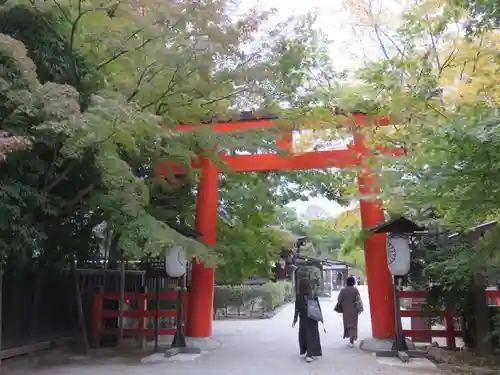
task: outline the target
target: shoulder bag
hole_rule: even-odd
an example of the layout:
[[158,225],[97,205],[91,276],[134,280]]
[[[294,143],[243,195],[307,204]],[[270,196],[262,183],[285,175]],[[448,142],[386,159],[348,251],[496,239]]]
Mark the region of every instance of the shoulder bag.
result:
[[307,302],[307,314],[308,318],[318,322],[323,321],[323,317],[321,309],[319,305],[319,302],[315,299],[308,299]]
[[356,294],[355,305],[356,309],[358,313],[362,313],[364,310],[363,305],[359,292]]
[[334,308],[334,311],[340,314],[343,313],[343,307],[341,302],[337,302]]

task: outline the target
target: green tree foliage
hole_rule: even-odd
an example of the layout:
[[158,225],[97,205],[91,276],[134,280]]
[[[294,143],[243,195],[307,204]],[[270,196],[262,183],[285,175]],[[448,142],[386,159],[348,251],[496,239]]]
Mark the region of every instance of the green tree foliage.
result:
[[297,212],[293,208],[285,207],[276,211],[276,222],[284,229],[297,236],[306,236],[310,246],[301,249],[301,254],[303,254],[315,257],[334,259],[339,246],[342,241],[342,237],[337,232],[331,231],[331,220],[314,220],[306,221],[298,216]]
[[342,212],[331,224],[331,228],[340,235],[342,240],[340,246],[338,247],[336,259],[351,263],[364,272],[365,272],[364,240],[367,238],[366,234],[361,227],[361,214],[359,209],[352,209]]
[[[291,201],[306,199],[312,194],[324,193],[337,194],[332,192],[336,187],[337,176],[329,175],[322,171],[301,172],[274,172],[238,174],[232,173],[226,174],[221,178],[219,188],[221,204],[230,219],[229,222],[219,220],[218,245],[215,249],[225,261],[216,269],[221,280],[239,280],[243,277],[254,276],[269,277],[270,265],[276,260],[283,247],[289,246],[289,240],[271,227],[276,224],[296,235],[306,235],[312,239],[317,253],[327,256],[332,248],[330,243],[338,239],[335,233],[330,233],[321,222],[307,227],[297,216],[295,210],[283,207]],[[311,186],[311,190],[305,193],[304,186]],[[324,183],[330,177],[330,184]]]
[[284,228],[298,235],[302,235],[307,236],[312,245],[309,255],[323,259],[338,260],[346,261],[355,265],[364,272],[365,267],[364,252],[364,246],[363,242],[366,238],[366,234],[360,229],[360,215],[359,210],[350,210],[346,211],[334,219],[304,221],[300,219],[295,211],[289,208],[282,208],[277,215],[277,221]]
[[[174,244],[183,244],[190,253],[209,259],[220,258],[227,267],[219,272],[225,280],[264,274],[280,240],[265,227],[274,220],[273,207],[301,197],[300,184],[306,183],[309,191],[326,193],[333,197],[340,194],[334,183],[336,179],[326,172],[225,175],[221,182],[221,203],[235,220],[232,227],[221,221],[218,247],[211,249],[182,235],[182,228],[194,226],[196,171],[189,169],[191,160],[200,151],[224,169],[218,158],[218,151],[234,152],[242,149],[253,152],[269,147],[266,142],[277,137],[277,132],[218,134],[204,126],[185,132],[175,132],[172,126],[179,123],[198,123],[202,117],[232,118],[234,108],[280,109],[279,103],[310,104],[315,97],[296,94],[312,82],[315,69],[333,75],[321,35],[313,29],[314,17],[294,18],[269,30],[266,22],[271,13],[252,10],[238,15],[230,1],[120,3],[73,0],[25,1],[7,1],[0,10],[0,96],[1,135],[0,148],[3,164],[0,171],[1,251],[20,261],[36,258],[41,262],[64,261],[75,253],[82,259],[100,251],[103,235],[110,251],[116,258],[122,252],[130,256],[161,253]],[[156,175],[155,168],[163,161],[171,161],[187,167],[188,173],[183,178],[169,173],[164,177]],[[294,120],[299,124],[306,110],[283,112],[283,122]],[[32,148],[19,147],[29,142]]]
[[491,338],[492,333],[498,335],[498,328],[491,330],[497,324],[491,324],[494,311],[487,309],[487,305],[484,290],[488,270],[485,266],[484,259],[492,260],[497,256],[498,231],[494,230],[486,233],[478,246],[473,246],[475,241],[471,242],[468,234],[461,236],[444,231],[438,235],[427,237],[419,240],[412,247],[412,265],[409,277],[410,284],[417,289],[428,288],[429,282],[433,284],[428,297],[429,308],[433,310],[450,309],[457,312],[461,319],[461,323],[465,330],[464,340],[468,348],[480,353],[485,354],[491,351],[491,342],[484,337]]
[[497,49],[498,37],[497,33],[484,33],[480,36],[465,38],[461,28],[467,15],[462,9],[455,7],[442,8],[440,2],[430,1],[417,1],[405,12],[403,24],[393,33],[387,32],[374,15],[374,9],[363,9],[363,15],[371,15],[370,26],[378,37],[384,60],[369,63],[357,73],[373,89],[365,94],[375,100],[381,109],[392,116],[395,126],[385,132],[378,130],[379,135],[370,139],[375,142],[396,144],[406,147],[409,151],[407,156],[396,158],[379,158],[376,171],[382,175],[381,183],[386,193],[385,197],[395,209],[399,203],[401,209],[433,207],[443,220],[455,227],[467,228],[496,215],[494,182],[495,170],[496,131],[498,102],[498,84],[494,77],[498,76]]
[[[402,213],[419,212],[432,208],[439,223],[448,231],[462,231],[488,220],[497,220],[499,211],[496,178],[499,162],[497,151],[499,90],[498,35],[486,21],[495,21],[480,5],[488,2],[469,2],[466,8],[453,4],[446,6],[440,1],[416,1],[404,12],[403,23],[392,33],[376,16],[376,11],[365,2],[362,15],[378,41],[384,60],[370,62],[358,74],[372,90],[368,92],[380,109],[393,116],[395,127],[371,139],[375,142],[402,145],[410,151],[406,157],[379,160],[377,171],[389,209]],[[478,248],[473,251],[470,242],[450,249],[448,245],[439,244],[432,249],[418,253],[420,267],[413,268],[417,272],[423,268],[424,283],[437,282],[461,303],[462,312],[471,309],[478,318],[473,326],[467,325],[468,329],[474,331],[474,341],[480,352],[487,353],[492,347],[483,339],[489,332],[484,290],[486,285],[485,274],[497,261],[498,250],[493,248],[491,238],[475,244]],[[464,27],[471,19],[480,23],[479,27],[467,37]],[[497,229],[493,229],[489,236],[497,237]]]
[[10,136],[7,132],[3,131],[0,134],[0,160],[5,161],[7,157],[7,154],[13,151],[17,151],[29,147],[30,144],[29,139],[22,137],[14,136]]
[[302,236],[306,236],[305,223],[302,219],[300,219],[295,209],[288,207],[280,207],[275,210],[276,220],[276,224],[289,231],[297,235]]
[[311,220],[305,228],[305,231],[308,238],[312,243],[316,257],[324,259],[338,259],[338,251],[344,239],[342,234],[333,230],[332,229],[332,220]]
[[470,12],[470,15],[467,25],[467,32],[476,34],[492,28],[498,28],[500,25],[500,6],[498,2],[493,0],[474,0],[470,1],[460,0],[451,0],[449,2],[451,7],[458,6]]
[[[418,208],[433,207],[438,215],[450,225],[464,229],[496,216],[495,192],[493,179],[495,175],[497,109],[498,105],[498,86],[493,77],[498,75],[497,52],[495,48],[497,36],[493,34],[484,34],[481,38],[465,39],[461,33],[454,33],[453,29],[465,16],[458,8],[442,13],[433,2],[423,2],[419,8],[411,8],[406,14],[406,20],[393,37],[389,36],[385,43],[395,43],[398,48],[384,61],[371,63],[360,75],[380,92],[378,101],[392,114],[399,125],[395,131],[387,137],[407,147],[410,151],[406,157],[385,159],[379,165],[382,174],[385,178],[387,199],[395,204],[400,199],[401,206]],[[425,44],[426,49],[417,48],[418,43],[428,40],[430,34],[430,43]]]
[[365,265],[364,242],[365,238],[362,231],[352,228],[344,233],[343,241],[340,248],[338,252],[338,259],[352,264],[354,265],[362,271],[365,272],[366,268]]

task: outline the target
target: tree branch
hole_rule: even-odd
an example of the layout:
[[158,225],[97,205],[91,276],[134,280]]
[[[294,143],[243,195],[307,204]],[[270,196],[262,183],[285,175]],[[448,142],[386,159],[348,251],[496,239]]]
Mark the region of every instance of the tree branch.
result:
[[456,56],[457,48],[454,47],[443,63],[440,72],[439,70],[439,75],[440,77],[444,70],[444,69],[450,65],[455,58]]
[[477,63],[478,65],[479,58],[481,54],[481,50],[483,43],[484,37],[482,36],[480,40],[479,47],[478,45],[478,50],[475,57],[474,61],[473,70],[472,68],[472,73],[475,73],[477,68]]
[[[146,104],[141,107],[141,110],[144,110],[159,103],[164,99],[168,97],[174,87],[174,86],[177,81],[177,77],[180,70],[183,65],[187,65],[192,59],[194,55],[194,53],[190,58],[181,65],[180,63],[176,65],[175,71],[173,73],[167,85],[166,90],[161,93],[158,97]],[[198,69],[195,67],[190,71],[182,78],[186,79],[188,78]],[[156,112],[158,112],[160,108],[158,108]]]
[[396,49],[401,56],[403,58],[407,58],[406,54],[401,49],[393,39],[382,29],[377,25],[375,25],[376,29],[386,37],[389,41]]
[[208,105],[213,104],[219,101],[227,99],[234,96],[242,93],[248,90],[250,88],[248,87],[244,87],[246,88],[239,89],[228,94],[205,102],[199,105],[202,107]]
[[59,148],[55,146],[54,145],[52,152],[52,161],[51,161],[49,169],[46,172],[43,180],[43,186],[46,186],[48,183],[48,181],[54,170],[55,164],[59,150]]
[[134,89],[127,99],[127,102],[130,102],[140,91],[140,87],[148,72],[151,67],[155,64],[156,64],[156,61],[154,61],[146,66],[143,70],[138,80]]
[[98,186],[98,183],[92,183],[79,191],[75,196],[75,197],[68,201],[66,203],[62,208],[62,210],[54,217],[52,217],[36,225],[39,230],[42,230],[54,220],[60,217],[69,213],[74,207],[77,204],[88,194],[96,187]]
[[[430,27],[430,24],[428,24],[428,33],[431,41],[431,45],[433,50],[437,68],[439,72],[441,72],[443,68],[442,67],[437,50],[435,37]],[[428,21],[428,17],[426,17],[427,22]]]
[[63,172],[59,174],[59,176],[50,183],[45,186],[43,190],[46,193],[50,192],[53,189],[61,182],[66,179],[66,178],[76,165],[76,162],[70,162],[67,167],[63,170]]
[[77,203],[81,200],[97,186],[96,183],[91,183],[91,184],[84,188],[79,191],[76,196],[66,203],[63,213],[65,213],[72,209]]
[[[107,65],[115,61],[124,55],[131,52],[137,52],[139,51],[153,41],[154,41],[160,38],[160,36],[155,36],[157,37],[152,37],[147,39],[141,43],[141,44],[130,50],[126,49],[116,52],[111,56],[96,66],[96,69],[99,70],[103,68]],[[135,32],[130,36],[126,39],[126,41],[121,45],[123,45],[128,41],[131,39],[140,32],[143,30],[141,29]]]
[[167,86],[166,90],[161,93],[158,97],[146,104],[141,107],[141,111],[145,110],[150,107],[155,105],[168,96],[168,95],[173,87],[173,82],[181,67],[179,63],[177,65],[174,72],[171,77]]
[[69,46],[68,48],[71,60],[71,68],[73,75],[74,80],[73,84],[78,91],[80,91],[80,77],[76,60],[73,55],[76,32],[80,21],[84,15],[90,12],[90,10],[82,11],[82,0],[78,0],[78,10],[77,17],[73,20],[71,20],[70,16],[64,11],[63,7],[59,4],[57,0],[52,0],[56,5],[64,17],[71,26],[70,36],[69,41]]

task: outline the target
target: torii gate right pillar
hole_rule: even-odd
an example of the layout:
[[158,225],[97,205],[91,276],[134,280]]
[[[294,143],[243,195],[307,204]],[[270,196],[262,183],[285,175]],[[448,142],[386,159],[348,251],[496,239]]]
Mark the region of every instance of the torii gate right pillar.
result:
[[[364,248],[366,275],[368,283],[368,288],[372,330],[372,336],[376,339],[392,339],[395,334],[395,319],[393,285],[392,279],[387,262],[387,241],[386,234],[374,234],[364,242]],[[360,202],[360,208],[361,220],[363,229],[368,230],[373,228],[385,221],[383,209],[381,207],[381,202],[362,199]],[[373,195],[379,192],[375,184],[375,176],[371,171],[368,165],[365,165],[365,170],[358,178],[358,185],[359,191],[362,196],[368,196]],[[362,154],[364,149],[363,138],[359,135],[355,135],[355,146]]]
[[[387,263],[387,249],[386,234],[375,234],[365,241],[364,248],[366,272],[366,276],[368,281],[368,288],[372,329],[372,334],[374,338],[381,339],[392,339],[395,333],[395,318],[393,288],[392,278],[389,271]],[[371,229],[384,220],[384,216],[380,202],[374,201],[361,200],[360,205],[361,217],[363,229]],[[365,175],[358,178],[359,189],[362,194],[369,194],[372,190],[374,175]]]

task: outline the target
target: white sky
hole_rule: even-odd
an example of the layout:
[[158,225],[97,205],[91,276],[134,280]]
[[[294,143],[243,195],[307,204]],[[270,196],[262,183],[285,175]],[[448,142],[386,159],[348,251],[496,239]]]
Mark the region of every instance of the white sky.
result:
[[[382,57],[380,49],[371,28],[361,28],[359,20],[345,5],[346,0],[243,0],[244,5],[250,7],[254,6],[261,10],[276,8],[278,22],[286,20],[290,15],[298,15],[313,11],[318,12],[317,27],[327,34],[331,42],[331,54],[335,67],[340,70],[345,69],[356,69],[363,65],[365,58],[374,59]],[[372,9],[381,25],[387,25],[391,28],[399,23],[401,12],[411,0],[370,0]],[[347,0],[353,3],[367,2],[367,0]]]
[[[331,54],[334,65],[339,70],[347,69],[353,70],[362,66],[367,58],[376,59],[381,57],[379,45],[370,29],[361,29],[355,25],[356,21],[352,15],[344,6],[344,0],[243,0],[245,5],[252,6],[257,4],[257,8],[263,9],[276,8],[278,12],[277,17],[279,22],[292,15],[304,14],[310,11],[318,11],[319,17],[317,21],[317,27],[326,33],[331,42]],[[382,17],[384,23],[393,26],[398,24],[399,17],[405,5],[405,0],[372,0],[373,8],[377,11],[386,9]],[[317,197],[305,202],[297,201],[290,204],[300,214],[304,213],[309,204],[317,205],[336,216],[347,209],[334,202],[322,197]]]
[[352,205],[347,208],[340,205],[337,202],[331,201],[323,197],[315,197],[305,201],[295,201],[287,206],[294,208],[299,215],[303,215],[306,211],[309,205],[314,205],[320,207],[334,216],[334,217],[347,210],[348,209],[352,209],[356,207],[356,205]]
[[[349,15],[343,8],[341,0],[333,0],[335,1],[323,0],[259,0],[259,5],[265,8],[270,7],[278,8],[278,17],[284,19],[294,14],[304,14],[308,12],[317,10],[320,15],[316,25],[324,31],[333,42],[332,47],[332,56],[335,64],[339,70],[353,67],[352,64],[353,60],[350,55],[345,49],[354,38],[351,28],[347,23]],[[356,58],[358,64],[361,62]]]

